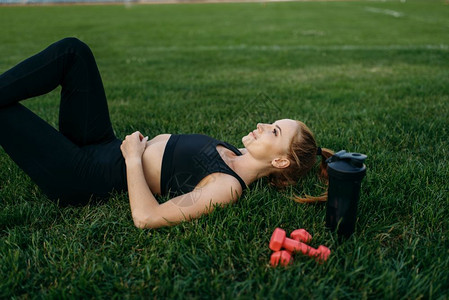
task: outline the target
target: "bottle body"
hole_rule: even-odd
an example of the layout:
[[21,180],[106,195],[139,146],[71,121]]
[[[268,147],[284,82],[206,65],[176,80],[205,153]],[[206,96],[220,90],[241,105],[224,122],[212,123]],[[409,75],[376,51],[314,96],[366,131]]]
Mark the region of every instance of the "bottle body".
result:
[[332,230],[337,230],[338,235],[349,237],[355,230],[355,226],[357,214],[357,210],[360,193],[361,181],[349,181],[340,179],[340,178],[329,176],[329,181],[328,198],[326,212],[326,227]]
[[329,177],[328,198],[326,210],[326,227],[332,230],[337,230],[338,235],[344,237],[349,237],[354,233],[356,224],[358,203],[360,197],[361,183],[366,173],[366,168],[363,163],[367,155],[356,153],[348,153],[343,150],[328,159],[328,173]]

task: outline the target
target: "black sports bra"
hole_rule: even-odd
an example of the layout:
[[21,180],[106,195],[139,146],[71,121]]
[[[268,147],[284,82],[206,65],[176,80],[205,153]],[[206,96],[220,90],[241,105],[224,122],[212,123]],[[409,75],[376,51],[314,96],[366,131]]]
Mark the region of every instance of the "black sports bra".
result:
[[161,171],[161,195],[169,194],[172,197],[192,191],[201,180],[208,175],[216,172],[229,174],[238,179],[244,192],[246,185],[242,179],[224,162],[216,148],[217,145],[221,145],[232,151],[238,155],[243,155],[237,148],[225,142],[217,140],[209,136],[198,134],[183,134],[179,135],[171,135],[166,145],[163,156]]

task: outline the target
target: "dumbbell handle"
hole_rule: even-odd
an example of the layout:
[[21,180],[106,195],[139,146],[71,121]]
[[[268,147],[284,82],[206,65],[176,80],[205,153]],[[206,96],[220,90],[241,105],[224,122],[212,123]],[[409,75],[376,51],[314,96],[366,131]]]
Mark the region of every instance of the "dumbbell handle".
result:
[[311,254],[315,252],[315,249],[299,241],[294,240],[289,238],[285,238],[283,245],[283,248],[292,252],[300,252],[307,255],[307,254]]
[[306,244],[303,243],[289,238],[285,238],[283,245],[283,248],[294,253],[296,252],[300,252],[311,257],[315,257],[320,259],[322,260],[326,260],[330,253],[330,251],[327,247],[323,246],[321,246],[317,249],[311,247]]

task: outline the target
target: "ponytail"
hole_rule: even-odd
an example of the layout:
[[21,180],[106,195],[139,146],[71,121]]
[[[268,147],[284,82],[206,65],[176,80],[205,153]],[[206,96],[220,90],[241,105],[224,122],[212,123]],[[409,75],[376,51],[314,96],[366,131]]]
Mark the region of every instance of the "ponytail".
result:
[[320,167],[320,177],[327,182],[328,182],[328,180],[327,165],[326,160],[331,157],[334,153],[332,150],[325,148],[320,148],[321,150],[320,156],[321,160]]
[[[325,182],[327,188],[328,183],[328,179],[327,166],[326,160],[331,157],[334,153],[332,150],[326,148],[322,148],[318,147],[317,150],[317,156],[320,156],[321,160],[319,173],[319,177]],[[307,203],[326,202],[327,200],[327,191],[325,192],[319,196],[315,196],[307,195],[307,193],[304,197],[300,197],[296,195],[292,197],[292,201],[293,200],[299,203]]]

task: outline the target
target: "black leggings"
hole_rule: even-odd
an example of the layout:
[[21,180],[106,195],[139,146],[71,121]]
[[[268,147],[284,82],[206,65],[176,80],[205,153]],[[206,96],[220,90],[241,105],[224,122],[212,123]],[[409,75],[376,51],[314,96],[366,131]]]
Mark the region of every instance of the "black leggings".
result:
[[[85,204],[91,199],[106,199],[112,190],[121,191],[127,190],[125,162],[120,150],[121,141],[114,134],[110,120],[105,93],[99,72],[93,55],[88,46],[75,38],[66,38],[51,45],[41,52],[20,63],[0,76],[0,144],[17,165],[25,171],[50,199],[59,199],[61,204]],[[59,132],[17,101],[45,94],[55,89],[58,85],[62,85],[59,115]]]

